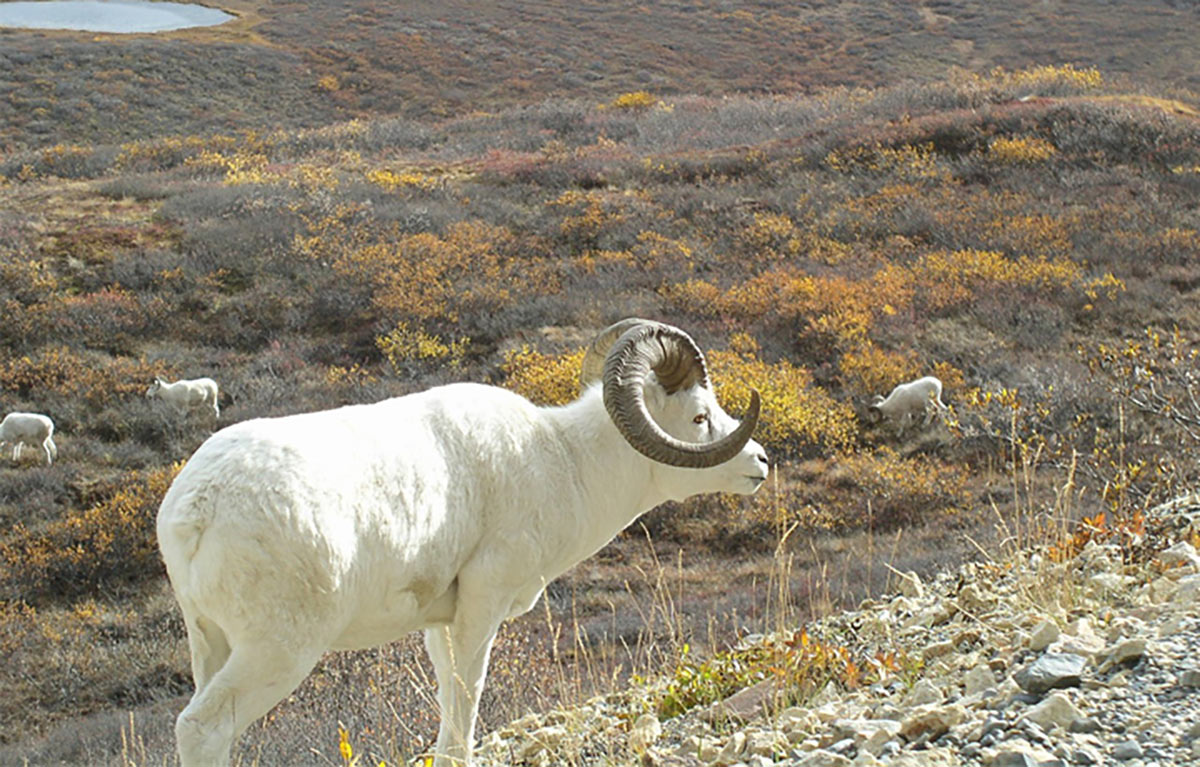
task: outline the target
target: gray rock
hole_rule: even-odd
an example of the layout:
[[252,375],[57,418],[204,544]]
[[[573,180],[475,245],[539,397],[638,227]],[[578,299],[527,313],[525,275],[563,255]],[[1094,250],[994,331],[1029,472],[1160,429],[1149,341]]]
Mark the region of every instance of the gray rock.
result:
[[1118,760],[1122,761],[1141,758],[1144,752],[1140,743],[1136,740],[1131,739],[1122,742],[1116,745],[1113,750],[1113,757]]
[[964,694],[968,696],[978,693],[982,693],[995,686],[996,682],[994,674],[986,664],[981,663],[968,671],[964,679]]
[[841,755],[825,750],[817,750],[805,755],[796,762],[796,767],[848,767],[852,764],[851,760]]
[[1034,629],[1029,638],[1029,645],[1030,649],[1039,652],[1045,649],[1059,639],[1060,631],[1058,627],[1054,622],[1046,620],[1041,622]]
[[988,763],[992,767],[1039,767],[1041,760],[1023,745],[1005,746],[1003,750],[996,753]]
[[714,724],[720,724],[730,720],[740,723],[748,722],[762,715],[766,712],[778,693],[778,687],[773,680],[766,680],[745,688],[714,704],[700,714],[704,719]]
[[902,722],[900,734],[911,741],[924,734],[928,738],[935,738],[939,736],[968,718],[968,713],[963,706],[956,704],[945,706],[932,704],[913,708]]
[[1035,706],[1025,714],[1027,721],[1039,725],[1043,730],[1058,726],[1065,729],[1070,727],[1074,721],[1081,718],[1081,714],[1065,693],[1057,692],[1048,696],[1040,703]]
[[1081,682],[1087,659],[1082,656],[1073,654],[1046,653],[1032,663],[1018,671],[1014,676],[1015,680],[1026,693],[1041,694],[1053,689],[1078,686]]
[[1093,717],[1086,717],[1075,720],[1069,725],[1068,729],[1071,733],[1086,734],[1099,732],[1102,728],[1101,723]]
[[1136,663],[1145,653],[1147,646],[1147,640],[1143,638],[1136,638],[1120,642],[1113,646],[1097,657],[1098,670],[1102,673],[1116,666]]
[[935,703],[940,703],[943,699],[943,695],[938,686],[929,680],[922,679],[917,681],[904,700],[904,705],[910,707],[915,707]]

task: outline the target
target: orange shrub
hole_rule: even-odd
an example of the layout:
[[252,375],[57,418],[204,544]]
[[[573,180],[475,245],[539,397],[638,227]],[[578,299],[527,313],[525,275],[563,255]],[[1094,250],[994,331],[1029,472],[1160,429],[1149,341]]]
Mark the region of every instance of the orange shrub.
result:
[[110,358],[81,355],[64,346],[44,348],[35,354],[11,359],[0,365],[0,386],[25,397],[32,394],[50,392],[72,398],[83,399],[93,406],[101,406],[125,396],[140,394],[159,371],[145,362],[123,357]]
[[[312,255],[329,254],[335,272],[370,291],[372,308],[382,316],[399,319],[458,321],[461,312],[483,313],[513,304],[522,297],[558,292],[557,273],[551,263],[529,257],[528,250],[509,230],[475,221],[452,224],[444,235],[429,233],[398,235],[394,239],[372,242],[337,222],[320,224],[326,233],[298,244]],[[337,247],[340,238],[344,247]]]
[[776,260],[784,254],[793,252],[793,242],[797,243],[794,250],[799,250],[798,231],[792,220],[786,215],[771,213],[756,213],[751,224],[738,234],[748,248],[758,257],[770,260]]
[[657,292],[683,312],[704,316],[719,316],[725,312],[723,292],[715,285],[700,279],[692,279],[682,283],[664,284]]
[[0,546],[0,582],[8,593],[21,593],[27,600],[91,592],[104,582],[135,582],[157,577],[162,571],[155,538],[155,519],[162,497],[182,466],[182,462],[167,467],[141,472],[129,472],[110,496],[81,512],[74,512],[38,531],[29,531],[19,524]]
[[656,232],[647,230],[639,233],[637,237],[637,244],[633,250],[633,255],[642,268],[675,272],[690,272],[693,267],[693,248],[684,241],[668,237]]
[[626,201],[597,191],[568,190],[546,203],[549,208],[562,210],[564,214],[558,227],[563,237],[570,243],[578,247],[595,248],[600,235],[605,231],[621,223],[626,217],[624,209]]
[[782,319],[795,319],[813,314],[819,302],[819,286],[815,279],[799,270],[785,267],[764,272],[739,285],[732,286],[725,294],[725,308],[739,319],[754,319],[770,314],[778,315]]
[[844,261],[853,255],[853,248],[849,244],[809,231],[800,231],[787,242],[786,250],[788,255],[796,257],[803,257],[831,265],[836,265]]
[[268,172],[267,168],[269,161],[265,154],[249,152],[243,149],[229,154],[207,150],[185,160],[184,165],[210,173],[223,174],[224,183],[231,185],[264,183],[273,179],[275,175]]

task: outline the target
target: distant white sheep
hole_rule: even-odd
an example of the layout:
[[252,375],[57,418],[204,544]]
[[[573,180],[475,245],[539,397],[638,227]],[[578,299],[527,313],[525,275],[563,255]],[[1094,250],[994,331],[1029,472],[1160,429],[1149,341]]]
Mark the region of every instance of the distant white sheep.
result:
[[0,448],[9,443],[13,444],[12,460],[19,460],[24,445],[43,449],[48,466],[57,455],[57,449],[52,437],[54,429],[53,421],[47,416],[42,414],[21,412],[15,412],[7,414],[0,423]]
[[158,542],[187,627],[196,691],[175,724],[181,767],[225,765],[235,738],[298,685],[327,650],[371,648],[421,629],[436,673],[442,719],[433,759],[434,767],[470,765],[478,707],[493,640],[503,620],[530,610],[549,582],[602,547],[642,513],[665,501],[708,492],[752,494],[766,481],[769,467],[766,453],[751,437],[761,405],[756,391],[741,425],[720,408],[700,349],[682,329],[634,318],[613,326],[590,345],[582,367],[583,394],[570,405],[543,408],[499,387],[459,383],[372,404],[239,423],[215,433],[194,453],[167,492],[157,518]]
[[170,384],[157,376],[146,392],[146,397],[157,397],[169,403],[183,414],[194,409],[211,407],[216,417],[220,415],[218,400],[218,384],[211,378],[183,379]]
[[878,394],[869,408],[873,421],[878,421],[885,418],[898,426],[897,437],[902,436],[906,426],[914,421],[918,414],[924,414],[923,427],[928,427],[935,415],[943,415],[948,412],[948,408],[941,400],[942,382],[934,376],[926,376],[915,380],[897,385],[886,398]]

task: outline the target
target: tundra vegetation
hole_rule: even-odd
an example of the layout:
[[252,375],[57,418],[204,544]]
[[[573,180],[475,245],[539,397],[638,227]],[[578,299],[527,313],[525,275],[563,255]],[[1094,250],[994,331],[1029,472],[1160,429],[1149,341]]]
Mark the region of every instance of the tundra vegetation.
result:
[[[778,465],[773,479],[751,500],[718,496],[665,504],[548,589],[542,608],[500,629],[479,717],[484,732],[525,712],[667,673],[700,680],[720,676],[701,656],[731,645],[737,631],[849,604],[888,585],[889,568],[923,569],[1019,542],[1044,540],[1069,557],[1079,540],[1074,522],[1086,515],[1094,533],[1125,541],[1144,507],[1195,482],[1199,415],[1191,397],[1200,271],[1200,125],[1191,106],[1110,82],[1089,68],[1050,66],[871,89],[831,89],[800,97],[609,96],[602,101],[561,100],[461,117],[354,121],[313,129],[195,133],[112,144],[57,144],[0,155],[0,404],[52,417],[60,455],[53,465],[0,466],[0,758],[0,762],[160,763],[172,750],[172,721],[192,689],[183,627],[155,547],[153,518],[167,485],[213,426],[209,419],[167,419],[144,395],[147,381],[203,372],[222,382],[222,423],[369,402],[455,380],[500,383],[543,405],[575,398],[584,345],[593,332],[626,315],[660,319],[687,329],[704,351],[716,393],[727,412],[744,413],[755,389],[763,402],[757,438]],[[431,746],[437,722],[429,670],[415,636],[382,649],[327,656],[300,688],[240,741],[235,758],[266,765],[349,753],[392,765]],[[928,373],[943,381],[950,423],[899,440],[863,417],[871,396]],[[835,648],[818,648],[822,672],[846,685],[862,681]],[[719,689],[675,685],[660,712],[697,704]]]

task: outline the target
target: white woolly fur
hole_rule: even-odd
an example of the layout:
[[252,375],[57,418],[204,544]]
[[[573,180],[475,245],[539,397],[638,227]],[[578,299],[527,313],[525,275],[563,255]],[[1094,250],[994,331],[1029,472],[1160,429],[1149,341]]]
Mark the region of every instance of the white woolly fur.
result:
[[[508,390],[477,384],[454,384],[369,405],[240,423],[217,432],[197,450],[164,497],[156,524],[161,550],[187,626],[197,692],[176,721],[181,766],[227,764],[235,738],[298,685],[326,650],[379,646],[421,629],[436,671],[442,719],[433,762],[437,767],[469,763],[490,646],[502,620],[529,611],[550,581],[606,544],[636,517],[662,502],[704,492],[753,493],[767,477],[767,456],[753,439],[733,459],[708,469],[677,468],[655,462],[631,448],[610,420],[598,383],[565,407],[540,408]],[[699,385],[668,395],[651,375],[645,387],[649,413],[669,435],[694,442],[712,442],[737,427],[706,386]]]
[[897,385],[886,398],[878,395],[869,410],[878,418],[883,417],[898,425],[898,436],[902,436],[906,426],[914,421],[918,415],[924,415],[923,426],[928,426],[935,415],[943,414],[949,409],[941,400],[942,382],[934,376],[926,376],[915,380]]
[[57,455],[57,448],[53,440],[54,424],[48,416],[36,413],[14,412],[6,415],[0,423],[0,448],[9,443],[13,445],[12,460],[19,460],[24,446],[39,448],[43,451],[48,466]]
[[195,409],[211,407],[216,417],[220,415],[218,403],[218,384],[211,378],[206,377],[194,379],[183,379],[172,383],[156,378],[146,392],[146,397],[157,397],[168,403],[182,413]]

